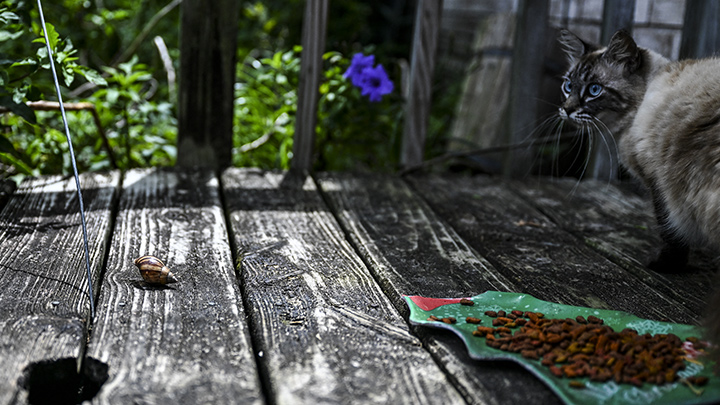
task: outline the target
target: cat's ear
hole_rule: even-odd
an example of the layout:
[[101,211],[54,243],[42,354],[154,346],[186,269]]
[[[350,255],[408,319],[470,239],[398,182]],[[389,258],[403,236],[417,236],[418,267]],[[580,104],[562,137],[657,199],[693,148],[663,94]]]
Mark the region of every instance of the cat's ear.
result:
[[622,65],[628,73],[633,73],[640,67],[642,60],[640,49],[628,32],[624,30],[620,30],[613,35],[603,56],[605,58],[612,63]]
[[594,50],[594,47],[588,44],[567,29],[560,29],[558,39],[571,64],[573,64],[585,54]]

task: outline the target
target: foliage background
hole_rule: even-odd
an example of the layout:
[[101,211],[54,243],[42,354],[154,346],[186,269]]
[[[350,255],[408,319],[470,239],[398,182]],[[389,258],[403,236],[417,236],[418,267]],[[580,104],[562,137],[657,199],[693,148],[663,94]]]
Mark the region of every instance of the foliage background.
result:
[[[177,126],[173,75],[179,67],[179,0],[58,0],[44,2],[45,18],[59,32],[58,55],[69,54],[60,62],[61,70],[74,73],[72,82],[64,82],[64,102],[92,102],[97,112],[97,124],[91,111],[68,112],[68,117],[80,171],[174,164]],[[397,168],[402,120],[401,76],[409,58],[415,1],[408,0],[332,0],[330,6],[325,61],[325,80],[321,87],[317,143],[316,170],[364,170],[391,171]],[[298,81],[303,0],[244,0],[239,25],[233,164],[266,168],[288,168],[291,159]],[[41,35],[35,0],[0,0],[0,104],[16,113],[0,115],[0,160],[3,177],[19,174],[67,173],[70,167],[59,112],[30,112],[23,104],[34,100],[56,100],[41,42],[32,42]],[[373,53],[394,81],[396,90],[378,103],[370,103],[342,75],[355,52]],[[441,153],[444,148],[443,129],[453,114],[459,83],[437,81],[427,149],[430,156]],[[156,38],[161,38],[171,65],[164,64]],[[18,63],[31,57],[32,63]]]

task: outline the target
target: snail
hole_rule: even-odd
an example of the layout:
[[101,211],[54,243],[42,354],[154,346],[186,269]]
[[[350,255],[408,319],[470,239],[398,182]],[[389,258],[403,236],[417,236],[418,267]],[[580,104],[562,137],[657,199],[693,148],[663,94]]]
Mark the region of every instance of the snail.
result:
[[134,263],[138,268],[144,280],[150,284],[165,284],[174,283],[178,281],[177,279],[167,266],[162,261],[156,257],[148,255],[145,255],[135,260]]

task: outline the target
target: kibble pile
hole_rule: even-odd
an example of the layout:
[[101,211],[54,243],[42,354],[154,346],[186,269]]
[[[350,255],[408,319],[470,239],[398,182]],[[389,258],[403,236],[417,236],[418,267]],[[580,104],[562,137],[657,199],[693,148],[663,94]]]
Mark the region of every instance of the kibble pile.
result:
[[[623,384],[632,384],[639,387],[646,383],[661,385],[678,381],[678,371],[685,369],[685,353],[682,339],[673,334],[640,334],[630,327],[617,332],[595,316],[560,319],[547,319],[542,313],[514,310],[509,312],[501,311],[486,311],[485,315],[494,318],[491,326],[478,326],[473,335],[485,339],[487,345],[497,349],[521,354],[524,358],[540,360],[542,365],[549,367],[550,372],[557,377],[570,379],[586,377],[593,381],[603,382],[611,380]],[[690,377],[692,385],[703,385],[707,383],[707,377]],[[428,320],[456,323],[455,318],[439,318],[432,316]],[[704,347],[702,343],[693,337],[686,339],[693,343],[696,349]],[[578,388],[585,387],[581,381],[571,380],[570,386]],[[467,316],[466,323],[479,324],[481,319]]]

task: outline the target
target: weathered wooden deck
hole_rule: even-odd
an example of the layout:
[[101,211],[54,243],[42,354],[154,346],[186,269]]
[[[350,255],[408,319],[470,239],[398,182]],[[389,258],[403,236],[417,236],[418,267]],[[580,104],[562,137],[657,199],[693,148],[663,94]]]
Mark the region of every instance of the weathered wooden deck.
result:
[[[403,294],[442,297],[472,296],[490,290],[525,292],[547,301],[622,310],[651,319],[697,324],[713,271],[713,264],[699,255],[693,255],[694,272],[680,275],[657,275],[643,266],[659,243],[648,203],[629,191],[595,181],[533,179],[520,183],[485,176],[459,177],[428,175],[403,178],[383,176],[323,173],[308,179],[257,170],[229,169],[219,178],[209,171],[145,170],[82,175],[98,313],[90,323],[80,223],[73,179],[48,177],[27,181],[10,197],[0,215],[0,403],[23,403],[51,391],[52,375],[67,376],[58,384],[71,388],[77,358],[85,359],[85,395],[92,396],[92,381],[108,373],[93,403],[269,403],[273,404],[368,403],[456,404],[557,403],[557,397],[525,370],[513,363],[472,361],[458,338],[446,332],[408,326]],[[151,253],[164,260],[181,281],[162,289],[144,286],[132,259]]]

